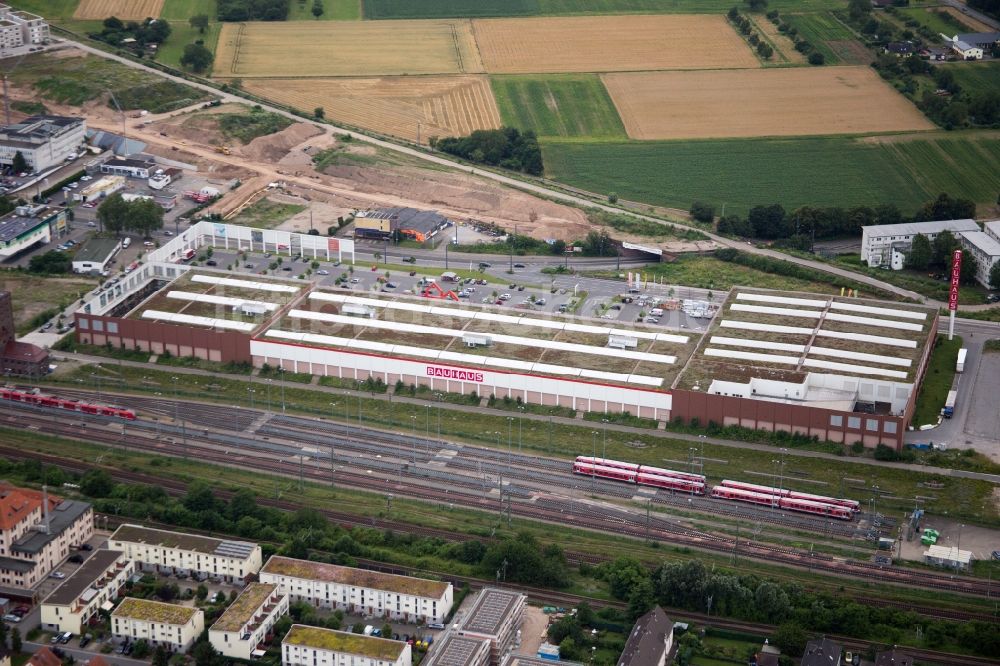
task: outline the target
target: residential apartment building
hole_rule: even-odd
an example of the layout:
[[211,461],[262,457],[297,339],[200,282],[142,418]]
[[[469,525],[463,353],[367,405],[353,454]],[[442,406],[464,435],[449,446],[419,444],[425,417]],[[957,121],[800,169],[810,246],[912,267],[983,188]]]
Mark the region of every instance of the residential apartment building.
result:
[[491,653],[491,644],[489,640],[458,635],[448,630],[432,644],[421,666],[486,666],[490,663]]
[[204,611],[193,607],[136,598],[126,598],[112,613],[110,618],[112,634],[117,638],[133,641],[143,639],[153,646],[163,646],[172,652],[184,652],[193,644],[204,630]]
[[16,487],[2,482],[0,486],[0,586],[27,589],[44,579],[75,547],[93,536],[93,511],[90,504],[73,500],[65,500],[34,490]]
[[875,225],[862,227],[861,261],[871,267],[888,266],[897,271],[904,267],[905,255],[911,247],[914,238],[919,234],[925,236],[931,242],[942,232],[948,230],[957,236],[962,232],[980,231],[978,224],[972,219],[905,223],[889,225]]
[[338,608],[348,612],[403,620],[409,622],[442,622],[449,612],[453,602],[453,586],[449,583],[419,578],[389,574],[355,568],[276,556],[272,556],[260,572],[260,582],[276,584],[281,592],[294,601],[305,601],[321,608]]
[[411,666],[412,661],[411,646],[405,642],[301,625],[293,625],[282,641],[282,666]]
[[672,663],[677,648],[673,635],[673,624],[660,607],[656,607],[638,619],[631,630],[624,649],[618,660],[618,666],[663,666]]
[[68,631],[75,634],[81,633],[81,629],[102,610],[110,610],[123,589],[126,582],[136,571],[136,564],[119,550],[98,550],[72,574],[41,603],[41,625],[43,629],[54,631]]
[[976,280],[985,287],[990,289],[989,277],[994,265],[1000,260],[1000,220],[985,222],[983,231],[962,232],[958,238],[963,250],[973,257],[976,261]]
[[12,164],[16,153],[21,153],[30,169],[37,172],[62,163],[69,155],[75,153],[78,147],[85,143],[86,127],[85,120],[80,118],[57,116],[38,115],[29,117],[18,123],[0,127],[0,164],[7,166]]
[[477,596],[471,608],[462,619],[457,631],[459,636],[490,641],[490,663],[497,666],[502,662],[504,658],[516,645],[526,603],[526,596],[517,592],[495,588],[484,588]]
[[208,577],[242,585],[247,576],[259,572],[262,562],[261,548],[257,544],[240,541],[234,541],[148,528],[139,525],[124,524],[109,538],[108,547],[124,551],[130,559],[134,559],[146,571],[189,574],[197,578]]
[[4,4],[0,4],[0,50],[10,49],[28,45],[44,44],[49,40],[50,34],[49,25],[42,17],[23,11],[15,10]]
[[245,660],[264,655],[263,644],[269,641],[272,628],[279,619],[288,613],[289,607],[288,596],[280,592],[276,584],[251,582],[210,628],[208,636],[211,644],[222,656]]

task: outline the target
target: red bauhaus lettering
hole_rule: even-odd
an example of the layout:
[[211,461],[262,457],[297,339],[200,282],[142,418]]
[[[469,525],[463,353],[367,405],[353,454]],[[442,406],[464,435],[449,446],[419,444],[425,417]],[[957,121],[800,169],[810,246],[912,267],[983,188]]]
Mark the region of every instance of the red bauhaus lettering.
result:
[[426,366],[426,375],[433,377],[438,377],[463,381],[484,382],[484,374],[480,372],[436,366]]

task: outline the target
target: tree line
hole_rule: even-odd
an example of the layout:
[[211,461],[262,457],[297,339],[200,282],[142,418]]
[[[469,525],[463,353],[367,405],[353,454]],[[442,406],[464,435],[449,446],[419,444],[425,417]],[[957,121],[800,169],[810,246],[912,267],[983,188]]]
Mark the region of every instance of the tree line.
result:
[[476,163],[485,164],[534,175],[542,175],[543,169],[542,154],[534,131],[521,131],[510,126],[494,130],[477,130],[465,137],[431,137],[430,142],[431,147]]
[[[813,240],[861,236],[863,226],[903,223],[909,221],[925,221],[975,218],[976,205],[971,200],[956,198],[942,192],[936,199],[926,202],[911,216],[904,216],[898,208],[891,204],[884,204],[873,207],[857,206],[851,208],[803,206],[788,213],[780,204],[760,205],[751,208],[746,217],[728,215],[718,220],[717,231],[721,234],[777,241],[776,245],[811,251]],[[705,219],[705,204],[695,204],[701,206],[699,219]]]
[[217,0],[217,17],[219,21],[236,22],[255,20],[268,21],[282,21],[287,19],[290,6],[289,0]]
[[[141,52],[149,44],[160,44],[167,40],[172,30],[168,21],[152,18],[147,18],[141,22],[132,21],[124,22],[119,18],[112,16],[102,22],[102,31],[88,34],[92,38],[117,47],[127,46]],[[128,38],[136,41],[127,44],[123,43]]]
[[[951,231],[943,231],[936,236],[933,241],[923,234],[917,234],[914,238],[910,249],[906,257],[905,267],[912,270],[923,271],[933,268],[946,272],[950,270],[954,250],[962,249],[959,243]],[[976,276],[978,269],[978,260],[970,253],[964,251],[960,268],[960,283],[967,285],[976,283]],[[992,287],[1000,289],[1000,263],[994,265],[989,276]]]

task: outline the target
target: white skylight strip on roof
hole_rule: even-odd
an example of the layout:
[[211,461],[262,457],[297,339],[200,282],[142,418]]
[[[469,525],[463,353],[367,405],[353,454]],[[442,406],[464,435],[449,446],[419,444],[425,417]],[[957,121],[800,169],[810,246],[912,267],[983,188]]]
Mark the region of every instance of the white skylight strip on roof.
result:
[[730,311],[739,311],[774,315],[787,317],[808,318],[819,318],[822,313],[817,311],[790,309],[792,308],[785,308],[749,305],[735,303],[730,305]]
[[498,322],[498,323],[517,324],[521,321],[521,317],[489,312],[477,312],[474,318],[478,320]]
[[414,355],[414,356],[438,359],[442,352],[438,350],[400,345],[392,345],[392,351],[393,353]]
[[704,355],[738,360],[761,361],[782,364],[797,365],[799,361],[799,357],[795,356],[775,355],[724,349],[708,348],[704,350]]
[[872,362],[887,365],[893,365],[903,367],[910,367],[912,363],[911,359],[906,359],[874,354],[813,346],[809,349],[809,354],[840,357],[855,360]]
[[827,320],[851,323],[868,326],[879,327],[919,332],[924,328],[922,324],[895,321],[882,319],[875,319],[870,317],[850,315],[832,312],[828,312],[826,316]]
[[332,302],[353,302],[354,297],[345,294],[321,292],[313,292],[309,294],[308,298],[312,300],[320,300]]
[[460,362],[476,366],[481,366],[485,364],[486,357],[476,355],[447,351],[442,351],[438,358],[443,361],[451,361]]
[[509,359],[497,357],[486,357],[483,362],[489,366],[510,370],[514,370],[528,372],[532,370],[534,363],[517,359]]
[[435,315],[473,319],[476,316],[477,312],[458,308],[436,307],[430,307],[430,314]]
[[824,307],[829,303],[825,300],[807,299],[775,296],[751,293],[738,293],[736,298],[739,300],[747,300],[759,302],[782,304],[806,306],[807,307]]
[[903,318],[924,320],[928,317],[926,312],[904,310],[891,308],[867,306],[849,303],[844,303],[835,301],[829,305],[831,309],[843,310],[853,312],[858,312]]
[[866,342],[891,346],[915,349],[918,345],[917,341],[874,335],[846,332],[832,331],[820,329],[817,333],[817,337],[824,337],[849,340],[860,342]]
[[779,351],[794,352],[801,353],[805,351],[805,345],[743,339],[744,338],[734,338],[719,336],[712,336],[710,342],[717,345],[758,348]]
[[191,277],[192,282],[199,282],[255,290],[286,293],[297,293],[300,288],[287,285],[281,285],[270,283],[212,276],[198,274]]
[[563,330],[566,324],[563,322],[539,319],[532,319],[525,317],[521,317],[522,325],[544,328],[554,330]]
[[566,366],[562,366],[542,363],[536,363],[532,366],[534,371],[543,373],[564,375],[571,376],[579,376],[580,372],[580,368],[574,368]]
[[900,371],[875,368],[850,364],[833,362],[816,359],[806,358],[803,362],[804,366],[833,370],[861,375],[874,376],[882,376],[899,379],[906,379],[908,373]]
[[170,291],[165,294],[167,298],[235,307],[246,305],[261,307],[269,311],[273,311],[277,309],[279,305],[273,303],[255,300],[251,300],[207,294],[179,291]]
[[581,369],[580,376],[595,379],[601,379],[607,381],[627,382],[629,375],[620,373],[613,373],[587,369]]
[[643,385],[654,387],[661,387],[665,379],[655,377],[645,376],[632,374],[628,376],[628,382]]
[[670,334],[660,333],[656,334],[656,341],[680,344],[687,344],[689,340],[688,336]]
[[767,324],[755,322],[749,322],[734,320],[721,320],[720,326],[726,328],[731,328],[747,330],[772,332],[789,334],[812,335],[814,328],[784,326]]
[[147,310],[142,313],[142,318],[212,328],[217,328],[249,332],[257,326],[250,323],[176,313],[153,310]]

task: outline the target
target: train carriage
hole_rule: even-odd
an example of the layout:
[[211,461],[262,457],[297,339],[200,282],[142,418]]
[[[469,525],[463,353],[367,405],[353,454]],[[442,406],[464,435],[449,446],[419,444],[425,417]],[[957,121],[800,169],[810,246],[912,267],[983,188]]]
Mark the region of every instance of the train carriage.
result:
[[635,471],[582,462],[576,462],[574,465],[574,473],[594,477],[617,480],[635,484],[637,473]]
[[578,456],[575,461],[576,463],[593,464],[604,467],[613,468],[637,472],[640,466],[636,464],[607,459],[584,456]]
[[672,470],[654,467],[641,465],[639,472],[662,476],[684,479],[704,483],[706,479],[705,475],[701,475],[685,472]]
[[705,495],[705,486],[704,482],[659,475],[641,471],[637,475],[636,479],[638,484],[668,489],[692,494]]
[[766,506],[775,507],[779,507],[779,497],[770,494],[754,492],[748,490],[720,485],[713,488],[711,496],[716,498],[739,501]]
[[33,392],[7,388],[2,388],[0,392],[0,399],[4,400],[38,405],[44,407],[84,413],[92,415],[99,415],[128,420],[136,420],[135,411],[107,405],[97,405],[79,401],[75,399],[64,399],[54,396],[41,394]]
[[860,511],[860,503],[854,500],[823,496],[780,488],[729,480],[724,480],[720,485],[733,488],[774,495],[784,498],[794,498],[826,504],[845,507],[855,512]]

